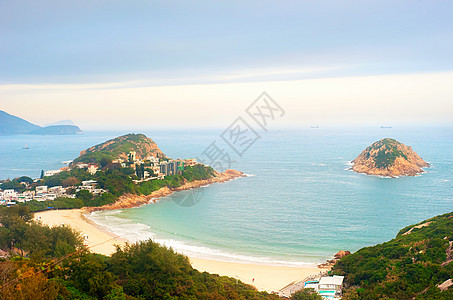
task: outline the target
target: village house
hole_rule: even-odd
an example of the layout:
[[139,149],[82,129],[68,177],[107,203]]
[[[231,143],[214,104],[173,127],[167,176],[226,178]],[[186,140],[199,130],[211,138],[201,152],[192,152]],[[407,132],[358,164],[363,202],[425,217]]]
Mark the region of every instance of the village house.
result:
[[98,166],[96,165],[89,165],[87,169],[87,172],[92,175],[94,175],[98,170]]
[[46,186],[37,186],[35,190],[36,190],[36,194],[43,194],[48,192],[48,187]]
[[330,299],[340,299],[342,291],[344,276],[339,276],[336,275],[332,276],[322,277],[319,282],[318,287],[318,292],[323,298]]
[[49,170],[44,172],[44,176],[47,177],[53,176],[60,173],[62,171],[60,170]]
[[185,159],[183,160],[184,164],[185,165],[189,166],[193,166],[197,164],[196,159],[194,158],[192,159]]
[[17,194],[15,190],[11,189],[5,189],[3,192],[3,197],[2,195],[3,200],[17,200]]

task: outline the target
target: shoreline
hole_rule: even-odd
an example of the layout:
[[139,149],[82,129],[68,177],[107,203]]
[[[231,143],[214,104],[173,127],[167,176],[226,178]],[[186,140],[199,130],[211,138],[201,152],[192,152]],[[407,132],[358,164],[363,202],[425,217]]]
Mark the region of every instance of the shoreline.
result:
[[[228,276],[240,280],[245,283],[255,286],[259,291],[277,292],[284,287],[292,283],[302,280],[310,275],[319,274],[327,269],[315,267],[280,266],[237,262],[231,262],[209,259],[194,257],[188,257],[193,268],[201,272],[206,272],[223,276]],[[123,246],[130,241],[116,235],[93,221],[88,219],[83,215],[91,212],[85,209],[74,209],[70,210],[52,210],[35,213],[35,220],[39,221],[50,226],[59,226],[64,224],[78,230],[85,239],[85,242],[92,252],[109,256],[114,253],[116,249],[116,245]]]
[[242,172],[230,169],[229,169],[221,173],[217,172],[215,176],[204,180],[198,180],[187,182],[180,186],[175,188],[163,187],[156,191],[155,191],[148,195],[140,195],[126,194],[119,197],[118,200],[113,203],[98,207],[88,207],[84,208],[87,212],[91,212],[105,210],[110,210],[131,208],[136,207],[153,202],[156,203],[159,199],[170,195],[178,191],[191,190],[191,189],[203,187],[215,183],[224,183],[240,177],[246,177],[247,175]]

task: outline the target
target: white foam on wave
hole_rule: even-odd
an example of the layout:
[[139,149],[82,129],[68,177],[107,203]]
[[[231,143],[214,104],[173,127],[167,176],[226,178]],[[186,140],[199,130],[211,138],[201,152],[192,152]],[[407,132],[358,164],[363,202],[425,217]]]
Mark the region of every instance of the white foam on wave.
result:
[[126,239],[131,242],[136,242],[151,239],[156,242],[167,247],[170,247],[177,252],[192,257],[231,262],[257,264],[281,266],[303,267],[314,266],[317,264],[297,261],[286,261],[275,259],[268,257],[261,257],[244,255],[222,250],[210,248],[205,246],[195,245],[189,244],[185,242],[174,239],[167,239],[159,237],[151,231],[151,227],[145,224],[140,223],[136,223],[131,220],[114,216],[120,212],[114,210],[100,213],[96,212],[85,216],[104,229],[111,232],[120,237]]
[[244,173],[245,177],[253,177],[257,175]]

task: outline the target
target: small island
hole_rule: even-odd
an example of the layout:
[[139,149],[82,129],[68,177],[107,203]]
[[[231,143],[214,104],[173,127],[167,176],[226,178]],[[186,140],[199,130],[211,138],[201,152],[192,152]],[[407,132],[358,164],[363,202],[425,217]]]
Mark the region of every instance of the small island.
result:
[[425,171],[421,168],[429,167],[429,164],[422,159],[412,148],[391,138],[385,138],[374,143],[365,149],[357,158],[352,161],[353,165],[352,170],[358,173],[363,173],[369,175],[373,175],[390,177],[407,176],[414,176]]

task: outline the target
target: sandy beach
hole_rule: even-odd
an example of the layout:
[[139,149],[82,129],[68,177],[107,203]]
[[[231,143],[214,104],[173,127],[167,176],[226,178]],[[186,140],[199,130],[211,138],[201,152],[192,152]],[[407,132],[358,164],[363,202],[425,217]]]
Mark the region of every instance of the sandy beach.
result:
[[[322,270],[316,267],[298,267],[276,266],[258,264],[238,263],[211,260],[193,257],[189,257],[192,265],[196,270],[232,277],[254,286],[259,290],[264,290],[270,292],[279,290],[292,282],[299,281],[311,274],[317,274]],[[58,226],[62,224],[68,225],[80,231],[88,247],[94,252],[106,255],[111,255],[115,250],[115,245],[123,245],[127,241],[116,236],[112,233],[105,230],[83,216],[87,212],[82,209],[76,209],[72,210],[55,210],[35,213],[35,219],[51,226]]]

